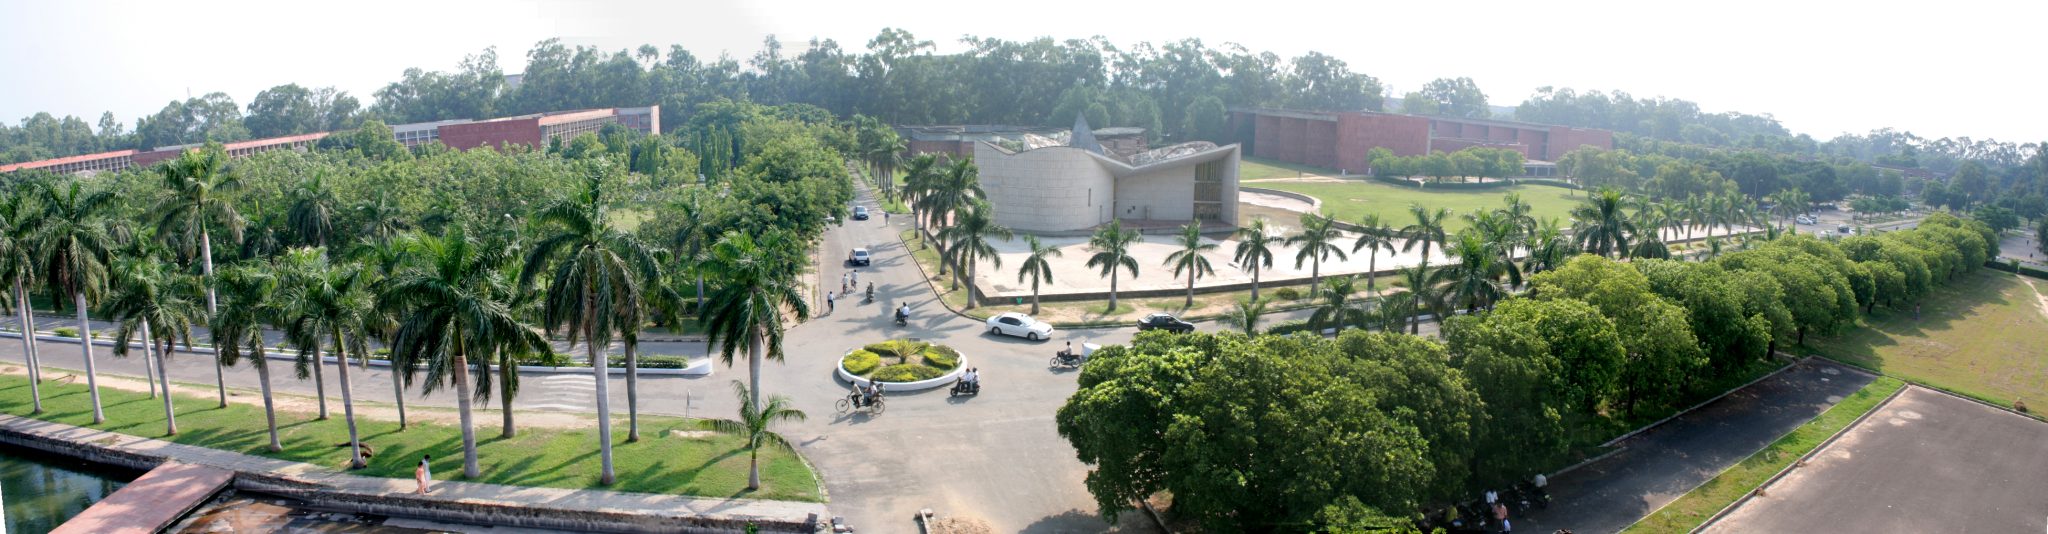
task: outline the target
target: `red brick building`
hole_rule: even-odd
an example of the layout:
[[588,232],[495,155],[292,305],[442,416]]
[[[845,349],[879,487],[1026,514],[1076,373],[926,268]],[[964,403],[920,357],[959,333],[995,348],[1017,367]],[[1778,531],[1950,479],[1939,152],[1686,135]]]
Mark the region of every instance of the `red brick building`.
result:
[[1376,147],[1385,147],[1398,156],[1424,155],[1434,151],[1451,152],[1472,147],[1502,148],[1521,151],[1528,160],[1555,161],[1564,154],[1585,144],[1609,150],[1614,146],[1611,131],[1508,121],[1421,116],[1371,112],[1331,112],[1255,109],[1239,109],[1231,112],[1231,127],[1251,156],[1352,172],[1365,172],[1367,152]]

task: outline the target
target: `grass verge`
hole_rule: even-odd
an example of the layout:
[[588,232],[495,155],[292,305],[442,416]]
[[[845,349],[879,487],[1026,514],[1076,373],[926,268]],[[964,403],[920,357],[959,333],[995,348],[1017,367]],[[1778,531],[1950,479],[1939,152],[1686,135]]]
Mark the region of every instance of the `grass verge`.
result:
[[1898,311],[1881,306],[1863,317],[1862,325],[1835,336],[1810,336],[1807,347],[1794,347],[1798,351],[1820,355],[1866,369],[2007,407],[2021,400],[2037,405],[2048,400],[2048,343],[2043,343],[2043,332],[2048,332],[2048,297],[2043,297],[2048,285],[1989,269],[1980,269],[1941,285],[1920,301],[1918,313],[1911,307]]
[[1444,221],[1447,232],[1457,232],[1470,224],[1456,215],[1479,210],[1491,210],[1503,206],[1502,198],[1509,193],[1519,193],[1532,209],[1532,215],[1539,219],[1552,218],[1569,221],[1569,211],[1581,203],[1583,196],[1574,197],[1572,190],[1554,187],[1527,185],[1481,190],[1434,190],[1400,187],[1368,180],[1349,180],[1341,182],[1316,181],[1306,182],[1262,182],[1249,185],[1309,195],[1322,201],[1321,211],[1342,221],[1355,223],[1368,214],[1378,214],[1386,224],[1398,228],[1413,222],[1413,216],[1407,211],[1412,203],[1431,208],[1443,207],[1454,215]]
[[[762,489],[745,491],[749,458],[740,437],[721,435],[682,437],[675,432],[710,430],[711,421],[642,415],[642,441],[626,444],[623,429],[614,434],[614,458],[617,483],[608,487],[597,484],[599,465],[595,429],[569,430],[523,427],[515,438],[501,438],[496,414],[478,413],[476,431],[482,477],[469,481],[508,485],[819,502],[823,500],[815,475],[793,450],[772,445],[761,450]],[[166,437],[161,400],[143,394],[108,388],[100,389],[107,423],[92,426],[89,399],[82,377],[47,379],[42,386],[45,413],[32,416],[27,377],[0,374],[0,412],[25,417],[222,450],[343,469],[348,462],[347,429],[337,402],[329,420],[319,421],[311,413],[277,412],[282,452],[268,452],[264,413],[259,406],[236,403],[218,409],[216,399],[174,395],[180,433]],[[357,418],[360,440],[374,451],[367,468],[349,472],[354,475],[410,479],[420,454],[432,454],[432,470],[448,480],[463,480],[459,427],[419,421],[401,432],[395,422]],[[63,377],[54,371],[45,376]]]
[[1750,492],[1791,463],[1802,457],[1905,385],[1901,380],[1881,376],[1818,416],[1626,529],[1627,533],[1682,533],[1691,531],[1716,513]]

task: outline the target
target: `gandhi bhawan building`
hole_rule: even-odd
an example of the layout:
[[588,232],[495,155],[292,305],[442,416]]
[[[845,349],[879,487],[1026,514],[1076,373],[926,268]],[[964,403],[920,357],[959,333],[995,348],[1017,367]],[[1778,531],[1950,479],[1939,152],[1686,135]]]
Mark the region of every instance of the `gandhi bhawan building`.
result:
[[1083,119],[1075,127],[1067,132],[1023,133],[1011,136],[981,131],[972,143],[972,155],[979,169],[979,181],[995,211],[996,222],[1015,231],[1044,235],[1081,235],[1116,219],[1142,231],[1169,230],[1197,220],[1209,231],[1223,231],[1237,226],[1240,152],[1236,144],[1220,146],[1207,142],[1189,142],[1153,149],[1145,146],[1141,129],[1128,128],[1090,129]]

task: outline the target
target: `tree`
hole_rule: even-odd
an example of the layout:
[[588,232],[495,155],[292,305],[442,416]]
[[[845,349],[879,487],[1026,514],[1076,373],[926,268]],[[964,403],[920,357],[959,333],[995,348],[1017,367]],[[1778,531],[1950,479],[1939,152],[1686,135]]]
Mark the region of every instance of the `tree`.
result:
[[1056,246],[1045,246],[1033,235],[1025,235],[1028,253],[1019,270],[1018,280],[1021,284],[1027,276],[1031,279],[1033,294],[1031,315],[1039,314],[1039,288],[1041,282],[1050,283],[1054,281],[1048,257],[1062,257],[1061,249]]
[[1364,249],[1368,255],[1368,270],[1366,274],[1367,290],[1368,295],[1377,295],[1375,284],[1378,273],[1376,266],[1377,255],[1382,249],[1390,254],[1396,251],[1394,244],[1395,231],[1382,222],[1377,213],[1366,215],[1359,224],[1360,234],[1350,251],[1354,254]]
[[772,425],[779,422],[800,422],[806,419],[805,413],[792,407],[789,398],[779,395],[770,397],[765,403],[761,403],[746,385],[734,379],[731,383],[740,404],[737,420],[714,420],[714,428],[721,432],[746,438],[750,462],[748,491],[760,489],[760,480],[758,464],[758,450],[765,445],[788,446],[780,437],[769,430]]
[[37,331],[28,299],[27,287],[33,285],[37,268],[35,235],[41,222],[41,215],[29,205],[24,190],[0,198],[0,284],[11,286],[12,304],[23,333],[21,337],[29,379],[33,414],[41,414],[43,410],[40,393],[41,370],[39,353],[32,333]]
[[[544,338],[519,317],[513,306],[514,287],[501,268],[508,260],[504,248],[477,245],[460,226],[440,238],[426,237],[417,241],[420,261],[399,271],[384,284],[379,299],[400,312],[400,322],[393,339],[391,356],[394,368],[410,386],[423,363],[427,374],[422,391],[429,395],[444,384],[455,387],[463,444],[465,478],[480,477],[470,399],[489,400],[490,390],[489,358],[470,356],[552,350]],[[509,374],[501,379],[501,397],[508,415],[516,376]],[[471,391],[471,365],[475,365],[476,389]],[[507,418],[506,438],[513,433]]]
[[[978,199],[986,199],[986,194],[978,182],[978,169],[970,159],[961,159],[931,177],[926,190],[917,201],[932,225],[950,225],[959,223],[956,219],[961,211],[973,209],[974,202]],[[939,252],[940,258],[952,258],[942,239]],[[946,274],[946,262],[942,261],[940,275]],[[954,283],[957,288],[958,280],[957,275]]]
[[1137,231],[1124,229],[1121,225],[1121,220],[1112,220],[1110,224],[1100,227],[1090,238],[1089,247],[1094,253],[1084,265],[1100,269],[1100,276],[1108,277],[1111,283],[1107,311],[1112,314],[1117,308],[1117,300],[1118,270],[1128,271],[1135,278],[1139,272],[1137,261],[1129,256],[1131,246],[1143,240]]
[[1164,265],[1173,267],[1176,278],[1186,271],[1188,277],[1187,292],[1184,307],[1191,309],[1195,283],[1198,278],[1206,274],[1213,274],[1214,270],[1204,253],[1216,250],[1219,246],[1214,243],[1202,243],[1200,222],[1190,222],[1182,227],[1177,241],[1178,249],[1166,258]]
[[1545,218],[1526,241],[1527,253],[1524,263],[1527,274],[1533,274],[1559,267],[1572,255],[1576,253],[1572,238],[1566,234],[1556,218]]
[[[240,241],[243,224],[242,217],[225,195],[240,188],[240,181],[224,169],[227,156],[219,147],[210,146],[203,150],[187,151],[161,168],[164,191],[154,213],[158,214],[158,237],[165,239],[188,239],[196,234],[198,241],[198,250],[205,280],[202,284],[206,289],[207,314],[212,315],[217,309],[217,297],[212,283],[213,267],[210,224],[226,230],[234,241]],[[216,362],[216,375],[219,407],[227,407],[223,366]],[[189,245],[180,250],[191,251]]]
[[1419,204],[1411,204],[1408,209],[1415,222],[1399,230],[1405,241],[1402,250],[1406,252],[1414,249],[1417,244],[1421,245],[1423,258],[1425,263],[1430,254],[1432,243],[1440,247],[1446,242],[1445,220],[1449,215],[1448,210],[1440,207],[1432,211]]
[[1366,311],[1361,307],[1354,304],[1351,299],[1356,292],[1356,276],[1334,276],[1315,288],[1314,297],[1318,302],[1309,320],[1310,327],[1320,336],[1322,330],[1332,329],[1341,334],[1345,326],[1355,324],[1363,327],[1366,320]]
[[1447,316],[1446,293],[1441,286],[1446,272],[1442,269],[1431,270],[1426,259],[1418,265],[1400,270],[1401,282],[1408,288],[1405,307],[1411,314],[1409,318],[1410,334],[1419,334],[1420,315],[1426,309],[1436,313],[1440,322]]
[[794,279],[807,259],[783,232],[771,232],[758,243],[750,236],[730,231],[713,246],[710,267],[718,284],[706,315],[707,344],[720,347],[723,360],[730,367],[735,352],[744,345],[749,355],[751,391],[758,406],[760,391],[760,371],[764,357],[783,361],[784,309],[798,322],[809,319],[809,308],[795,288]]
[[1248,337],[1255,337],[1258,333],[1258,324],[1268,309],[1268,300],[1238,300],[1231,310],[1227,312],[1227,319],[1231,325],[1237,328]]
[[1495,273],[1502,269],[1495,261],[1495,255],[1486,242],[1475,231],[1460,232],[1452,245],[1445,251],[1457,262],[1442,269],[1442,276],[1449,284],[1447,295],[1454,300],[1463,302],[1468,313],[1474,312],[1483,306],[1489,306],[1506,292],[1495,279]]
[[1629,237],[1636,234],[1637,229],[1624,212],[1625,200],[1620,191],[1604,189],[1589,196],[1587,200],[1572,211],[1578,248],[1588,253],[1604,256],[1626,257],[1629,246]]
[[1286,244],[1297,247],[1295,269],[1300,268],[1303,263],[1312,263],[1312,274],[1311,287],[1321,286],[1320,265],[1329,256],[1334,255],[1341,260],[1346,259],[1345,252],[1336,243],[1341,236],[1337,228],[1333,217],[1310,213],[1306,213],[1300,216],[1301,232],[1286,239]]
[[325,175],[317,174],[294,185],[289,195],[290,201],[287,218],[293,233],[297,235],[300,243],[312,246],[325,247],[333,234],[333,220],[339,206],[339,202],[332,188],[328,186]]
[[284,325],[285,337],[297,348],[300,377],[305,378],[307,368],[323,365],[322,343],[332,343],[343,402],[345,421],[350,433],[351,468],[358,469],[365,467],[353,411],[352,389],[349,371],[349,354],[367,355],[367,345],[362,340],[373,305],[365,279],[356,265],[330,263],[322,249],[300,248],[287,253],[285,282],[280,307],[286,319]]
[[1802,191],[1796,188],[1792,188],[1773,194],[1770,198],[1774,205],[1771,212],[1787,222],[1781,223],[1789,228],[1789,220],[1795,216],[1806,213],[1810,197]]
[[608,358],[600,349],[610,345],[614,332],[640,328],[638,324],[616,324],[615,318],[642,316],[634,311],[643,306],[643,284],[660,279],[660,271],[652,250],[630,235],[614,228],[608,213],[604,184],[614,170],[602,159],[584,169],[584,186],[577,196],[544,208],[534,221],[546,233],[529,251],[520,272],[518,287],[529,287],[539,276],[547,275],[546,298],[542,305],[544,327],[549,333],[566,328],[570,345],[582,342],[596,378],[596,402],[598,410],[601,465],[600,484],[609,485],[614,482],[608,389]]
[[1425,84],[1419,92],[1419,96],[1424,100],[1435,103],[1435,114],[1454,117],[1486,119],[1492,116],[1486,96],[1469,77],[1440,78]]
[[1271,233],[1265,217],[1254,217],[1251,222],[1239,228],[1236,232],[1237,244],[1234,250],[1233,261],[1252,274],[1252,288],[1250,298],[1255,301],[1259,300],[1259,283],[1261,271],[1272,267],[1274,255],[1271,248],[1285,241],[1281,237]]
[[114,354],[126,357],[130,340],[139,337],[144,346],[145,365],[149,364],[153,351],[154,367],[162,389],[167,428],[166,435],[174,435],[178,433],[165,362],[175,342],[183,341],[189,351],[191,325],[201,318],[201,308],[187,296],[196,289],[195,285],[146,251],[118,259],[114,287],[102,305],[103,311],[119,324],[115,334]]
[[1647,406],[1654,410],[1665,406],[1692,385],[1695,370],[1704,365],[1705,359],[1683,309],[1652,292],[1647,278],[1627,265],[1600,256],[1580,256],[1559,269],[1541,274],[1533,279],[1530,294],[1540,299],[1575,299],[1596,307],[1612,324],[1627,352],[1626,362],[1622,367],[1620,408],[1633,415]]
[[104,423],[105,419],[97,387],[87,303],[89,296],[97,296],[103,291],[108,275],[109,250],[116,242],[112,226],[104,212],[114,208],[114,196],[108,191],[86,192],[81,181],[71,180],[66,187],[44,183],[39,190],[43,199],[43,220],[35,239],[44,278],[53,290],[70,294],[76,311],[89,395],[93,409],[93,424]]
[[255,264],[231,268],[221,273],[217,283],[223,298],[219,312],[210,316],[209,329],[220,365],[233,366],[246,356],[257,370],[260,392],[263,398],[268,440],[267,450],[274,453],[283,451],[278,435],[271,377],[263,334],[265,328],[277,326],[276,319],[284,314],[273,305],[278,280],[270,270]]
[[1451,359],[1442,343],[1416,336],[1350,331],[1336,337],[1335,344],[1343,355],[1362,361],[1357,371],[1358,380],[1382,394],[1381,405],[1392,417],[1416,428],[1429,445],[1427,455],[1436,472],[1423,497],[1429,502],[1459,498],[1469,486],[1472,462],[1477,454],[1472,442],[1474,432],[1486,421],[1479,395],[1471,386],[1462,372],[1451,365]]
[[942,229],[939,233],[940,240],[947,243],[946,250],[958,264],[954,278],[954,284],[957,289],[964,272],[969,284],[966,307],[970,309],[976,306],[975,286],[973,278],[978,263],[983,260],[991,262],[994,268],[1001,269],[1000,256],[990,240],[992,237],[1007,241],[1014,236],[1009,229],[994,223],[993,208],[985,201],[977,198],[971,200],[967,208],[956,211],[952,225]]

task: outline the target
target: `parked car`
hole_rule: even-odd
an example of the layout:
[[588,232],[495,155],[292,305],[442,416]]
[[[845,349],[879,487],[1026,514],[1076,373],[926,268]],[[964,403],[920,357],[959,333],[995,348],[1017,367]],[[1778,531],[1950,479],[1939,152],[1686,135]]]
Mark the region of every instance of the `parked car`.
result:
[[1851,233],[1851,226],[1844,224],[1840,224],[1837,228],[1838,233],[1846,234]]
[[1804,215],[1799,215],[1795,217],[1795,221],[1799,224],[1816,224],[1816,219],[1810,216]]
[[990,333],[1020,337],[1035,341],[1049,339],[1054,329],[1049,323],[1040,322],[1025,314],[1013,312],[1008,312],[989,318],[987,322]]
[[1139,320],[1138,327],[1140,331],[1161,329],[1176,333],[1187,333],[1195,330],[1195,325],[1178,319],[1173,315],[1165,313],[1152,313]]
[[868,209],[864,206],[857,206],[853,208],[852,217],[855,220],[868,220],[870,217]]
[[848,261],[848,265],[859,266],[867,266],[871,264],[871,257],[869,251],[864,248],[856,248],[851,251]]

